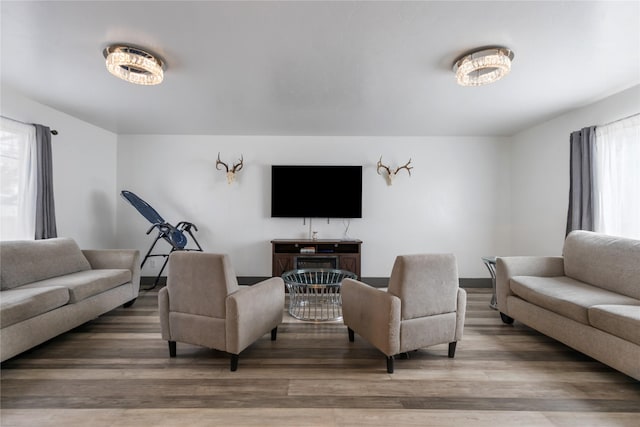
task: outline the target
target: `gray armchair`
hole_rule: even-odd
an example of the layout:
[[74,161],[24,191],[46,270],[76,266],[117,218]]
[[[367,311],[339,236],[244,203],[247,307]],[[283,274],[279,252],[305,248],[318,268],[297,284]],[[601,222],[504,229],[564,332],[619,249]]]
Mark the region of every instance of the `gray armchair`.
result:
[[176,357],[176,342],[194,344],[227,352],[231,355],[230,370],[236,371],[240,352],[271,330],[271,340],[276,340],[277,326],[282,322],[284,306],[284,281],[280,278],[272,278],[251,286],[239,286],[228,255],[197,252],[173,252],[169,258],[169,270],[167,278],[167,286],[159,291],[158,299],[162,337],[169,342],[170,357]]
[[384,353],[387,359],[387,373],[394,373],[394,356],[409,351],[438,344],[449,343],[448,356],[454,358],[457,341],[462,339],[466,307],[466,292],[459,287],[456,259],[452,254],[399,255],[395,261],[390,278],[388,291],[377,289],[352,279],[344,279],[341,287],[343,322],[348,327],[349,339],[353,343],[355,332]]

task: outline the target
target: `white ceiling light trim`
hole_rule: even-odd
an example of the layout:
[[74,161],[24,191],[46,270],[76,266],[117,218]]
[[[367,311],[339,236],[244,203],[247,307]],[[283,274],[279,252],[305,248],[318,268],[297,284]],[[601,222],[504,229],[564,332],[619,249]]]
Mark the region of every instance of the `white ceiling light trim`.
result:
[[463,86],[478,86],[492,83],[506,76],[510,71],[514,53],[510,49],[502,47],[494,47],[492,48],[483,48],[467,53],[455,61],[453,65],[453,69],[458,83]]
[[110,73],[119,78],[132,83],[142,85],[155,85],[159,84],[163,81],[165,64],[159,57],[146,51],[136,47],[121,45],[113,45],[104,49],[103,54],[106,59],[106,67]]

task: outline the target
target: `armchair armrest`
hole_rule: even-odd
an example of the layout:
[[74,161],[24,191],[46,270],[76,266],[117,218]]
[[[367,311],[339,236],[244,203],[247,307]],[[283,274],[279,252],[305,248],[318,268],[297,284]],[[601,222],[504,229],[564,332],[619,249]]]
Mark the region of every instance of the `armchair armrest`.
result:
[[161,328],[161,335],[163,340],[171,341],[171,335],[169,317],[169,296],[167,287],[165,286],[160,289],[158,293],[158,305]]
[[400,298],[356,280],[350,279],[343,279],[341,291],[344,324],[368,341],[388,356],[398,354],[400,346],[400,337],[401,303]]
[[501,312],[508,314],[506,305],[507,297],[513,294],[510,289],[509,282],[512,277],[519,276],[532,276],[547,277],[564,276],[564,261],[563,257],[536,256],[518,256],[516,257],[498,257],[496,264],[496,296],[498,308]]
[[134,286],[135,294],[134,298],[138,294],[140,279],[140,254],[138,250],[130,249],[95,249],[91,250],[81,250],[93,269],[130,269],[132,276],[132,283]]
[[254,341],[280,324],[283,318],[285,296],[284,291],[284,281],[279,277],[274,277],[253,285],[241,288],[227,297],[226,306],[226,343],[227,351],[234,354],[238,354]]
[[466,315],[466,310],[467,296],[466,291],[462,288],[458,288],[457,297],[456,320],[455,341],[459,341],[462,339],[465,319]]

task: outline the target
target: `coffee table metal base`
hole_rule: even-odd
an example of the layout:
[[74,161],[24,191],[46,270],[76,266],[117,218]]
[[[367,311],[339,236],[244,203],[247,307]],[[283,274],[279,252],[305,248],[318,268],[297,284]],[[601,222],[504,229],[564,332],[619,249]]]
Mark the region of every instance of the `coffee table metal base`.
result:
[[330,269],[302,269],[285,272],[282,277],[287,287],[289,294],[289,314],[296,319],[308,321],[333,321],[342,319],[341,297],[340,290],[342,279],[358,277],[353,273],[344,270]]

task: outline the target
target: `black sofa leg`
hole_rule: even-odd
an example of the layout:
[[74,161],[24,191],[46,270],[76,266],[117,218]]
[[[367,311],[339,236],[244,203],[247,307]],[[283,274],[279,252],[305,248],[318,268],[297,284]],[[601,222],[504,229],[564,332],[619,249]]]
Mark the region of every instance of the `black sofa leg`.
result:
[[231,354],[230,365],[230,371],[234,372],[237,370],[238,366],[239,359],[239,355],[235,354]]
[[388,356],[386,357],[387,367],[387,372],[390,374],[394,373],[394,357],[392,356]]
[[177,353],[177,349],[176,342],[174,341],[168,341],[169,350],[170,354],[170,357],[176,357]]
[[350,328],[348,328],[348,333],[349,341],[354,343],[355,337],[354,331]]
[[276,341],[277,335],[277,326],[271,330],[271,341]]
[[513,318],[501,312],[500,313],[501,318],[504,324],[513,324],[514,320]]
[[123,304],[124,309],[125,308],[128,308],[132,306],[135,302],[137,298],[135,298]]
[[456,349],[457,342],[451,342],[450,344],[449,342],[448,353],[448,357],[450,358],[454,358]]

